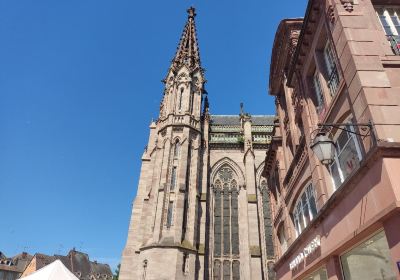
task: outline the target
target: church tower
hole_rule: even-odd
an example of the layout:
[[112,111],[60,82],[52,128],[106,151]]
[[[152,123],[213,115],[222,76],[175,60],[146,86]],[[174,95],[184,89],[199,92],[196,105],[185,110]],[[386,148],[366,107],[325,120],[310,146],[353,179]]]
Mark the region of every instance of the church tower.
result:
[[188,17],[174,58],[164,80],[165,86],[157,121],[151,123],[148,145],[142,157],[142,165],[137,194],[133,204],[132,213],[126,245],[122,257],[120,275],[120,280],[201,279],[270,279],[271,272],[268,267],[273,258],[273,247],[270,230],[269,205],[269,193],[266,186],[266,180],[261,177],[264,156],[270,141],[274,125],[274,116],[252,116],[243,112],[238,115],[210,115],[208,100],[204,88],[205,80],[204,71],[201,65],[195,25],[195,9],[191,7],[188,11]]

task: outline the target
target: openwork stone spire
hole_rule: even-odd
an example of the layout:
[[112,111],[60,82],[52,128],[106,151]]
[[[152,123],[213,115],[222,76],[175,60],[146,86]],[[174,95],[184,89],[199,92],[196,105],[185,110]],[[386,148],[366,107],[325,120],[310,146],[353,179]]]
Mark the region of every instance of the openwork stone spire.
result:
[[172,68],[176,71],[184,65],[188,66],[192,70],[197,68],[201,68],[199,49],[197,39],[195,20],[196,13],[195,12],[195,8],[191,7],[187,10],[188,14],[188,19],[183,31],[177,50],[177,52],[172,62]]

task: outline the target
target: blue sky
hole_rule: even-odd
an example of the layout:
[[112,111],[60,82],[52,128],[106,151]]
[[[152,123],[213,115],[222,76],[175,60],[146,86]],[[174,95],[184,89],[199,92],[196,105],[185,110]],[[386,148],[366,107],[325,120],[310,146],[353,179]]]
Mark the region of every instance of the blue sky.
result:
[[212,114],[238,114],[240,101],[245,103],[245,110],[253,114],[274,114],[274,102],[267,94],[268,74],[271,49],[277,25],[282,18],[303,17],[307,0],[274,1],[202,0],[185,1],[79,0],[60,1],[44,0],[4,1],[0,2],[0,176],[0,205],[2,212],[0,223],[0,250],[10,257],[25,250],[30,253],[65,254],[73,247],[88,253],[91,259],[106,262],[115,267],[119,261],[126,239],[132,201],[135,195],[140,167],[140,159],[148,138],[148,127],[152,118],[156,118],[163,89],[162,81],[174,55],[186,18],[186,10],[191,4],[196,7],[198,15],[196,19],[202,63],[206,71],[207,84]]

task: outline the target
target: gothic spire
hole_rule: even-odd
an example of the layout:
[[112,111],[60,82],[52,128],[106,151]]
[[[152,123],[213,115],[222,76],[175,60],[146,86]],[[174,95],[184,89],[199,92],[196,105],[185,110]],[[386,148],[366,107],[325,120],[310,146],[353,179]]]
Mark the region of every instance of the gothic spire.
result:
[[176,71],[184,65],[188,66],[192,70],[199,68],[201,69],[200,57],[196,31],[195,20],[196,13],[195,12],[195,7],[191,7],[187,10],[188,14],[188,19],[184,28],[177,50],[176,54],[172,62],[172,69]]

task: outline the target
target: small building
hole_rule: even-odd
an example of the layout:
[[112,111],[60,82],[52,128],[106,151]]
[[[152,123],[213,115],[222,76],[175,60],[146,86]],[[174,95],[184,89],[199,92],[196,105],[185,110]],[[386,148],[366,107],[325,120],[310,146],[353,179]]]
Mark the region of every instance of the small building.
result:
[[85,253],[80,252],[73,249],[66,255],[68,256],[58,255],[51,256],[39,253],[35,254],[23,273],[22,276],[23,277],[27,276],[49,264],[56,260],[60,260],[75,276],[82,280],[109,280],[113,279],[113,275],[110,268],[109,264],[102,264],[95,261],[90,261],[89,256]]
[[22,253],[11,258],[7,258],[1,251],[0,253],[0,280],[14,280],[19,278],[25,269],[28,264],[31,260],[33,256],[30,255],[25,252]]

